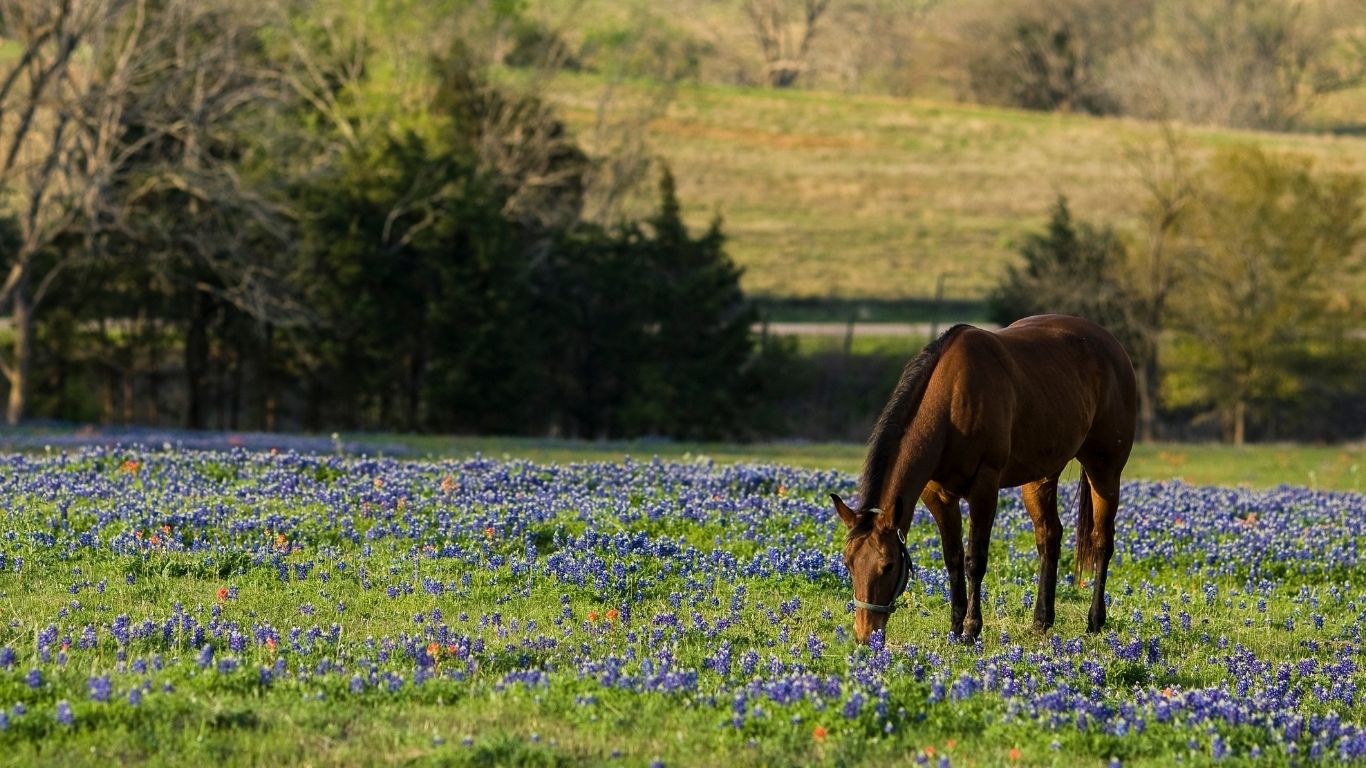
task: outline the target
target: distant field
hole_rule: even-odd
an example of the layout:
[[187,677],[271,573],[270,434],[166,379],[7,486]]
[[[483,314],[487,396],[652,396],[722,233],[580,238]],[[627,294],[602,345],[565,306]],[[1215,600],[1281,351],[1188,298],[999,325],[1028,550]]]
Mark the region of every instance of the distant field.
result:
[[[702,85],[683,86],[663,116],[649,124],[649,144],[675,171],[688,222],[699,228],[721,214],[731,254],[746,270],[742,285],[753,295],[785,298],[895,300],[931,297],[942,274],[945,297],[979,300],[1014,256],[1013,246],[1023,233],[1039,229],[1057,194],[1067,194],[1079,219],[1110,223],[1137,237],[1144,194],[1131,154],[1155,147],[1161,133],[1158,125],[1136,120],[1053,114],[892,97]],[[1319,168],[1366,173],[1366,137],[1271,133],[1193,128],[1182,130],[1193,158],[1205,157],[1219,147],[1244,142],[1312,157]],[[565,74],[548,90],[582,140],[591,147],[605,81],[591,75]],[[644,85],[617,84],[607,116],[623,117],[612,105],[636,104]]]
[[[490,458],[520,458],[543,462],[570,463],[619,460],[623,457],[710,460],[720,463],[769,463],[815,469],[835,469],[850,473],[858,472],[865,454],[863,445],[839,443],[713,444],[679,443],[664,441],[614,441],[594,442],[525,438],[395,436],[356,436],[346,438],[362,443],[368,440],[405,445],[416,452],[436,457],[466,457],[479,453]],[[1156,480],[1180,479],[1193,484],[1266,488],[1284,484],[1327,490],[1366,490],[1363,466],[1366,456],[1361,445],[1329,446],[1255,445],[1238,448],[1226,445],[1157,443],[1136,445],[1124,478]],[[1075,479],[1075,464],[1064,477]]]

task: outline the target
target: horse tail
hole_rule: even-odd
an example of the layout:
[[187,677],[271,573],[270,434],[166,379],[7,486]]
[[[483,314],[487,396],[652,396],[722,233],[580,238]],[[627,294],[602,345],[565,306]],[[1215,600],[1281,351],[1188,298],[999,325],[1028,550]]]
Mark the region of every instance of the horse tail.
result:
[[1080,587],[1083,573],[1095,568],[1095,556],[1092,535],[1094,516],[1092,497],[1088,476],[1082,468],[1078,492],[1078,513],[1076,531],[1076,548],[1074,566],[1074,574],[1077,586]]

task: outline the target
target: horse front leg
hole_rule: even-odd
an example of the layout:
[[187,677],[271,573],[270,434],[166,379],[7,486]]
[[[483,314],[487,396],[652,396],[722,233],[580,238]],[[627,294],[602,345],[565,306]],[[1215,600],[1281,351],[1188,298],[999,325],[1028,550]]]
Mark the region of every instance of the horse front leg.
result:
[[1037,552],[1040,557],[1036,599],[1034,609],[1034,628],[1044,632],[1054,624],[1057,571],[1062,533],[1057,504],[1057,475],[1023,486],[1022,495],[1024,505],[1033,523]]
[[951,631],[957,635],[962,635],[967,606],[962,529],[962,516],[959,509],[958,498],[944,491],[927,488],[921,497],[936,523],[941,537],[941,546],[950,590],[951,612]]
[[999,493],[994,474],[989,477],[980,472],[968,496],[970,521],[969,542],[966,566],[968,582],[967,615],[963,626],[965,638],[975,639],[979,636],[983,623],[981,608],[981,586],[987,566],[990,536],[994,521]]

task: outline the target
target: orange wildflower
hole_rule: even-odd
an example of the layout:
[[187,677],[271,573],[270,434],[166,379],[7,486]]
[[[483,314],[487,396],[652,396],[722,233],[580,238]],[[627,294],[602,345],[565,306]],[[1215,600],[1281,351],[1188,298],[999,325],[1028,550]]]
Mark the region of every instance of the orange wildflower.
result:
[[126,460],[119,466],[119,471],[126,474],[132,474],[137,475],[140,471],[140,463],[130,459],[131,460]]
[[441,646],[435,642],[431,642],[427,647],[426,651],[429,657],[433,659],[439,658],[441,650]]
[[609,609],[606,613],[606,618],[610,621],[614,621],[619,618],[619,612],[615,609]]
[[455,489],[457,485],[451,476],[447,475],[443,479],[441,483],[441,490],[448,493]]
[[823,726],[817,725],[813,730],[813,739],[817,742],[823,742],[827,735],[827,731]]
[[216,597],[219,602],[226,602],[229,596],[229,590],[225,587],[220,587],[216,593]]
[[273,653],[277,648],[278,643],[274,637],[268,637],[265,643],[269,651]]
[[591,611],[588,615],[588,620],[591,622],[596,622],[599,618],[599,614],[595,611]]
[[486,538],[491,540],[494,536],[495,531],[493,527],[487,527],[485,530],[485,534]]
[[1016,747],[1012,747],[1008,754],[1008,758],[1012,761],[1018,761],[1021,756],[1020,750]]
[[373,482],[373,485],[376,490],[382,489],[383,485],[383,481],[381,477],[376,477]]

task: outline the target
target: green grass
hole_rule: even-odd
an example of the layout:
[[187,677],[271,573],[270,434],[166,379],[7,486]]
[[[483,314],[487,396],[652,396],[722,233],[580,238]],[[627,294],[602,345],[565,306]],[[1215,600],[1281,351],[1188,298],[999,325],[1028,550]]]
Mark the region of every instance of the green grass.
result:
[[[785,443],[731,444],[660,441],[577,441],[541,438],[386,435],[349,435],[347,439],[404,444],[421,455],[433,457],[466,457],[478,453],[492,458],[511,457],[535,461],[567,463],[619,460],[626,456],[642,459],[657,456],[665,459],[710,460],[720,463],[774,463],[800,467],[858,473],[865,454],[863,445],[842,443]],[[1179,479],[1192,484],[1265,488],[1283,485],[1306,486],[1324,490],[1366,491],[1366,453],[1361,445],[1319,446],[1276,444],[1237,447],[1217,444],[1156,443],[1136,445],[1124,475],[1126,479],[1170,480]],[[1077,469],[1073,463],[1064,477],[1075,478]]]
[[[1111,570],[1112,609],[1106,635],[1084,635],[1087,590],[1060,584],[1054,631],[1034,632],[1026,608],[1038,564],[1027,520],[1017,507],[1003,511],[992,543],[982,649],[946,642],[947,605],[924,574],[937,567],[938,541],[928,521],[914,526],[907,540],[921,573],[889,627],[893,657],[885,676],[895,728],[884,733],[870,703],[857,718],[840,714],[849,692],[779,702],[754,696],[742,728],[730,727],[730,697],[751,679],[772,678],[770,659],[847,681],[869,657],[848,642],[848,585],[829,573],[738,576],[711,579],[688,549],[745,561],[775,550],[838,553],[840,529],[832,517],[808,515],[808,504],[822,504],[832,478],[777,469],[718,482],[713,474],[663,467],[613,479],[618,465],[562,474],[524,465],[482,467],[264,455],[119,452],[71,456],[7,462],[0,519],[15,536],[0,539],[0,647],[15,650],[18,660],[0,672],[0,710],[27,704],[0,732],[0,765],[646,765],[658,757],[670,766],[903,765],[930,748],[963,766],[1103,764],[1112,755],[1129,767],[1211,763],[1208,725],[1149,719],[1145,732],[1120,737],[1009,717],[1001,694],[987,692],[935,701],[929,674],[947,685],[991,660],[994,670],[1052,679],[1032,657],[1052,658],[1052,640],[1081,643],[1058,676],[1090,688],[1075,666],[1090,658],[1104,664],[1106,701],[1127,702],[1139,691],[1216,688],[1230,683],[1226,646],[1271,661],[1330,661],[1349,654],[1362,592],[1361,574],[1272,562],[1252,581],[1248,563],[1219,561],[1220,548],[1260,538],[1235,507],[1201,539],[1173,530],[1179,559],[1127,549]],[[621,690],[577,671],[580,659],[631,658],[625,673],[638,676],[663,650],[703,682],[684,692]],[[420,648],[446,628],[460,640],[487,644],[460,660],[444,655],[427,682],[417,683],[413,658],[400,651],[411,636]],[[1158,662],[1123,661],[1112,648],[1115,643],[1161,637]],[[1246,756],[1250,744],[1275,751],[1266,734],[1219,723],[1220,736]],[[1296,711],[1308,717],[1333,711],[1359,723],[1362,707],[1306,697]],[[35,639],[50,625],[72,641],[66,658],[44,659]],[[128,531],[159,531],[164,520],[187,547],[127,542]],[[291,648],[290,629],[335,626],[340,639]],[[109,627],[120,614],[153,627],[120,647]],[[233,671],[199,666],[193,624]],[[357,693],[347,683],[373,671],[405,678],[398,691],[373,682]],[[734,648],[736,670],[721,675],[704,667],[724,642]],[[548,686],[500,683],[511,671],[545,670]],[[89,679],[109,674],[115,694],[108,702],[91,701]],[[591,553],[588,583],[575,583],[563,561]],[[518,441],[444,442],[444,451],[519,445]],[[59,700],[70,702],[76,723],[61,726],[52,715]],[[594,613],[629,606],[631,622],[605,621]],[[279,630],[278,649],[254,637],[257,626]],[[616,568],[629,575],[620,585],[590,578]],[[287,670],[266,684],[258,673],[280,661]],[[560,445],[565,457],[601,459],[580,447]],[[753,675],[738,670],[750,650],[760,659]],[[127,693],[145,682],[152,689],[137,705]],[[427,580],[456,585],[439,595],[425,591]],[[261,524],[290,531],[285,548]],[[528,550],[538,566],[530,573],[518,566]],[[42,670],[41,686],[24,682],[30,668]],[[99,628],[93,646],[81,642],[85,627]],[[780,604],[796,598],[799,606],[775,619]],[[824,643],[822,654],[807,653],[809,637]],[[1172,628],[1159,630],[1157,616],[1169,611]],[[821,458],[793,449],[791,462]],[[667,551],[627,546],[647,540]],[[1268,526],[1266,537],[1296,535]],[[1271,750],[1261,765],[1286,757]]]
[[[781,298],[898,300],[931,297],[942,274],[947,297],[981,299],[1014,257],[1013,245],[1024,233],[1040,229],[1057,194],[1068,195],[1075,216],[1088,221],[1113,224],[1129,237],[1139,237],[1145,195],[1138,170],[1128,157],[1160,144],[1160,126],[1138,120],[1044,113],[916,99],[698,84],[681,87],[665,114],[649,124],[648,142],[673,169],[688,222],[697,228],[722,215],[731,255],[746,269],[742,286],[753,295]],[[1192,127],[1180,129],[1192,158],[1199,162],[1219,147],[1243,143],[1311,157],[1322,170],[1366,173],[1366,137],[1271,133]],[[564,74],[546,92],[560,106],[582,142],[593,148],[604,81],[592,75]],[[617,84],[606,116],[624,118],[650,88],[647,84]]]

